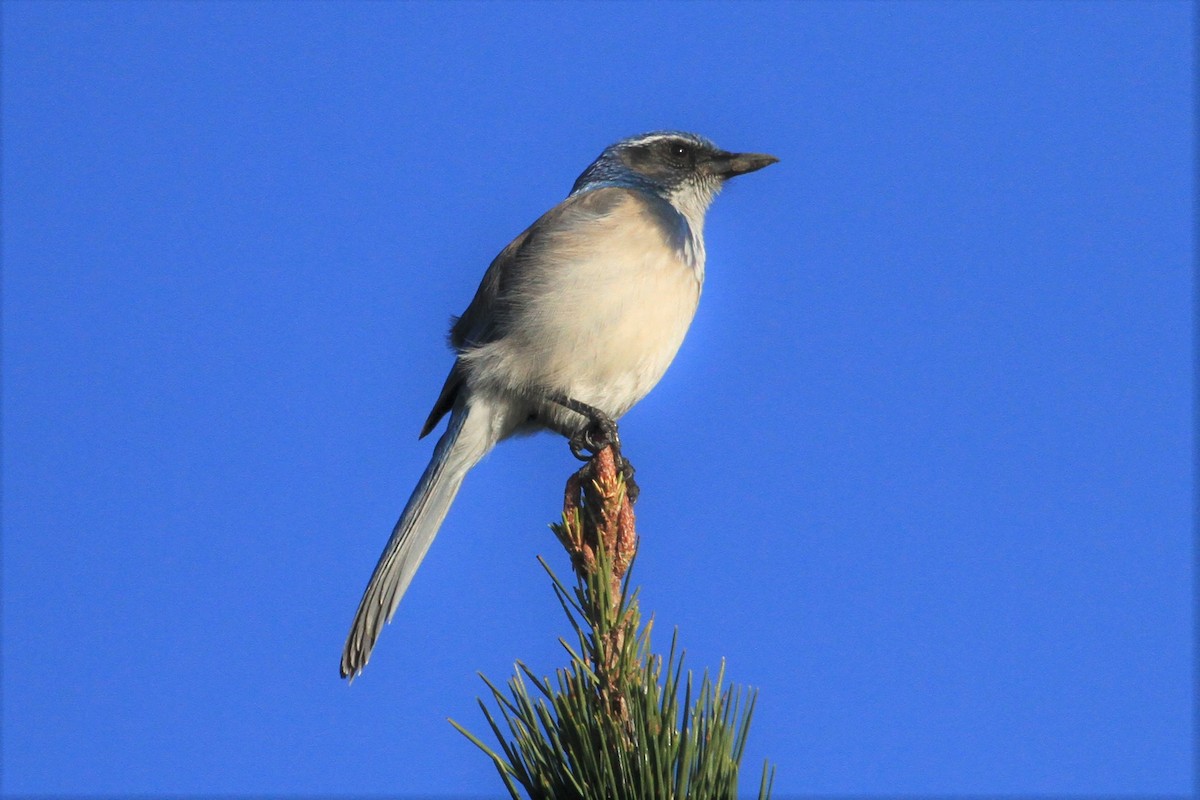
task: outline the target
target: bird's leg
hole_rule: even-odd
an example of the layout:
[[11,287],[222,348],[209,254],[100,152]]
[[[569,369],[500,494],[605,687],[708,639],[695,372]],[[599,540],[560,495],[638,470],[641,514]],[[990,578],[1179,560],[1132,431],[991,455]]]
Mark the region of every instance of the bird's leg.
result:
[[607,446],[612,446],[619,454],[620,442],[616,423],[611,417],[594,407],[563,395],[550,396],[551,401],[586,418],[587,423],[568,439],[572,454],[581,461],[588,461],[592,457],[584,451],[590,451],[592,455]]
[[589,461],[593,455],[608,446],[612,446],[617,466],[625,482],[627,495],[631,502],[635,502],[641,490],[634,479],[635,469],[629,460],[623,456],[616,423],[611,417],[594,407],[563,395],[555,395],[550,398],[552,402],[587,418],[588,422],[569,438],[569,446],[573,455],[581,461]]

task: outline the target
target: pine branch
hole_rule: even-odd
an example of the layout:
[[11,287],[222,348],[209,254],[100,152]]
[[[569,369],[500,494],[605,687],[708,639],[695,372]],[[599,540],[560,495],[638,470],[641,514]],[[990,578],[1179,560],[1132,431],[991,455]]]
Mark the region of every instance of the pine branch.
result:
[[[555,679],[539,678],[521,662],[504,690],[484,678],[498,709],[493,713],[481,699],[479,704],[500,748],[498,753],[451,719],[451,723],[492,760],[512,798],[538,800],[642,800],[662,798],[720,799],[736,797],[738,772],[757,694],[730,684],[724,688],[724,662],[714,682],[705,670],[697,687],[674,637],[666,661],[650,652],[651,621],[642,626],[636,590],[631,591],[630,576],[638,541],[632,504],[618,465],[621,455],[605,447],[567,481],[562,521],[550,527],[569,554],[576,581],[569,590],[539,556],[574,632],[574,642],[560,640],[569,658],[568,667],[556,670]],[[775,769],[764,763],[758,798],[768,799]]]

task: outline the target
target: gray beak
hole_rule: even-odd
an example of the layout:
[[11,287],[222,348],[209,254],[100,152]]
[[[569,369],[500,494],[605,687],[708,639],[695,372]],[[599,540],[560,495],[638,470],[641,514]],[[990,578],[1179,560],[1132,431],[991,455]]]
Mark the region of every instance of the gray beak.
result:
[[709,167],[712,173],[724,180],[740,175],[756,171],[779,161],[777,157],[768,154],[752,153],[736,153],[722,152],[713,156]]

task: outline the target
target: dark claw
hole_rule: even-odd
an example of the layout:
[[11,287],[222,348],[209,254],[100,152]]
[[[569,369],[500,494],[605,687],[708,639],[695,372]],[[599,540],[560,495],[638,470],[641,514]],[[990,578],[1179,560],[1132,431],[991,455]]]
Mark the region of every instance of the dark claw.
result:
[[588,461],[595,454],[610,445],[619,453],[620,443],[616,422],[602,413],[598,413],[568,441],[572,454],[581,461]]
[[591,460],[591,455],[586,452],[587,446],[585,442],[585,436],[586,428],[582,429],[569,439],[569,446],[571,453],[579,460],[585,462]]

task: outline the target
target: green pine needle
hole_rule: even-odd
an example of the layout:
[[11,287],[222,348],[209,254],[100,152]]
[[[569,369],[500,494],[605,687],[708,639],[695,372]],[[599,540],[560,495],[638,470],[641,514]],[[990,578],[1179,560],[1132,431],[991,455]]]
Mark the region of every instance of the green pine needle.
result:
[[[631,592],[627,572],[616,604],[610,582],[612,562],[599,547],[594,573],[581,577],[570,591],[541,558],[558,600],[570,622],[575,642],[561,641],[570,663],[556,671],[553,679],[539,678],[521,661],[504,691],[483,677],[497,707],[495,715],[481,699],[479,704],[501,750],[497,752],[456,722],[450,722],[493,762],[512,798],[536,800],[645,800],[649,798],[723,800],[737,796],[737,779],[757,695],[731,684],[726,687],[724,661],[714,681],[705,670],[697,684],[691,670],[684,672],[684,655],[674,634],[666,660],[650,652],[650,623],[642,626],[635,591]],[[758,800],[770,798],[775,768],[764,763]],[[555,527],[561,538],[568,525],[580,525],[581,513]],[[616,651],[610,654],[614,634],[624,632]]]

